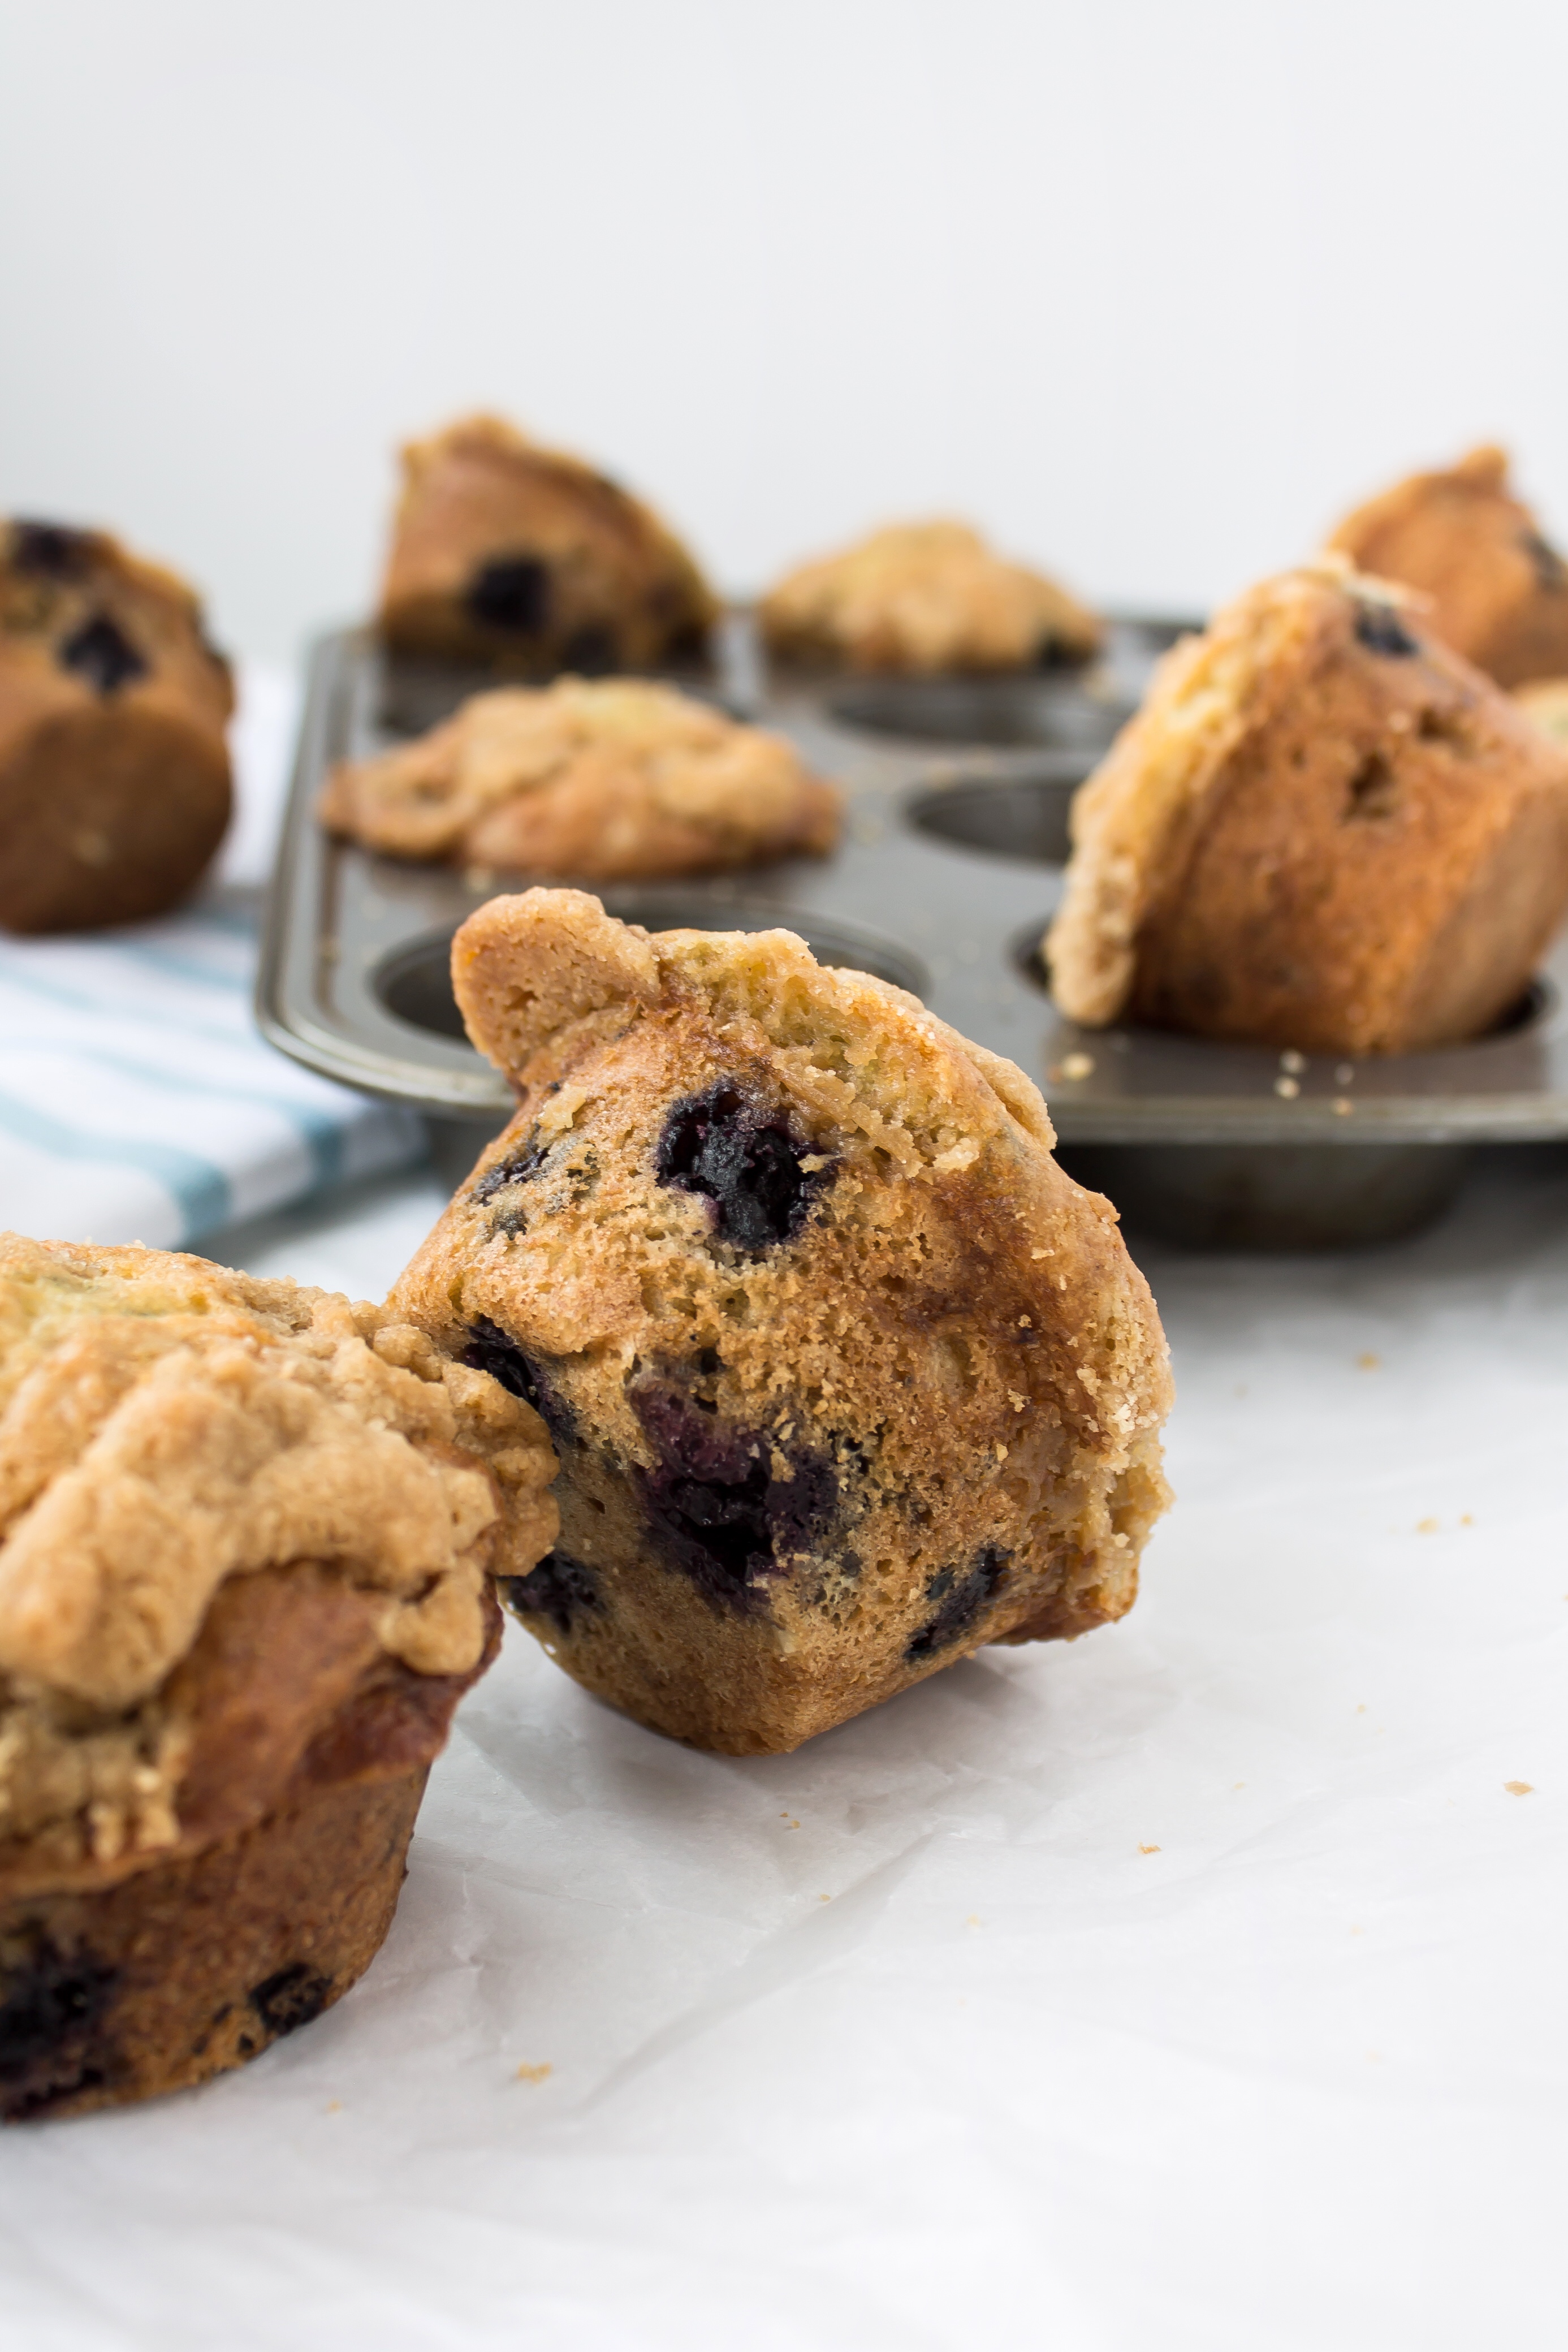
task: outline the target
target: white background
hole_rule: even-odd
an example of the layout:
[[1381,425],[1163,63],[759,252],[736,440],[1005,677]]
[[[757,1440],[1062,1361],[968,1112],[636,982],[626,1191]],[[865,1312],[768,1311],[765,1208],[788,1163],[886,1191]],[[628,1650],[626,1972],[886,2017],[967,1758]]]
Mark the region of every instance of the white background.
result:
[[1551,522],[1567,530],[1568,9],[1519,0],[8,0],[0,13],[0,507],[109,520],[204,583],[229,642],[248,654],[290,652],[306,628],[362,608],[375,572],[397,438],[481,401],[595,456],[661,501],[731,587],[880,518],[938,508],[965,511],[1098,597],[1190,608],[1308,551],[1348,500],[1484,436],[1507,436]]

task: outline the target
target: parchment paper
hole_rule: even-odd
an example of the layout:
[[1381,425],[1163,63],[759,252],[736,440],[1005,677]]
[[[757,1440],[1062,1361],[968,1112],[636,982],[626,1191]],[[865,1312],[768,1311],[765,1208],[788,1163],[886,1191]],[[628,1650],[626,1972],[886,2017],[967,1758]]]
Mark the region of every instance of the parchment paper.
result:
[[[1564,1891],[1568,1175],[1560,1154],[1494,1162],[1440,1233],[1360,1258],[1281,1262],[1146,1256],[1174,1342],[1180,1393],[1169,1449],[1179,1506],[1155,1538],[1132,1617],[1078,1643],[985,1654],[789,1759],[738,1762],[685,1753],[589,1702],[515,1629],[434,1772],[393,1935],[366,1980],[333,2011],[238,2075],[149,2109],[0,2136],[5,2340],[40,2352],[108,2347],[1051,2347],[1051,2352],[1561,2346],[1568,2328],[1562,2244],[1568,2103],[1568,1899]],[[430,1179],[372,1187],[324,1219],[298,1213],[234,1240],[247,1263],[368,1291],[389,1280],[440,1203]]]

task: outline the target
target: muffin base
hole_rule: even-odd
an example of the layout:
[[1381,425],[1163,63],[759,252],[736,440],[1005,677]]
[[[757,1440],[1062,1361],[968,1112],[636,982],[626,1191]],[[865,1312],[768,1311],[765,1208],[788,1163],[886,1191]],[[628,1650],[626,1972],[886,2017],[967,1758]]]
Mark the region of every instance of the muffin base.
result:
[[0,2121],[72,2116],[190,2086],[241,2064],[330,2005],[362,1975],[388,1932],[405,1871],[405,1857],[429,1768],[423,1763],[392,1778],[333,1783],[197,1853],[141,1870],[105,1889],[16,1896],[0,1906]]
[[223,840],[233,808],[229,762],[221,732],[173,709],[110,706],[56,711],[10,742],[0,762],[0,926],[22,935],[90,929],[152,918],[182,901],[194,887]]

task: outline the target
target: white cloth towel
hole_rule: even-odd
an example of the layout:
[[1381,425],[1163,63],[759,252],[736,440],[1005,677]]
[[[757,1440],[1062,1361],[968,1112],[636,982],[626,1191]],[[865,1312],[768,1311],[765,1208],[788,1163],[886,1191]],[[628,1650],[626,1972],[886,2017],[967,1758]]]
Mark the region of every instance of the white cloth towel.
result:
[[418,1118],[320,1078],[288,1061],[262,1041],[252,1013],[260,884],[270,866],[283,800],[298,693],[287,672],[246,667],[234,732],[238,813],[214,884],[190,907],[162,919],[103,932],[40,939],[0,938],[0,1225],[50,1238],[180,1246],[232,1222],[289,1203],[327,1184],[415,1160],[424,1147]]

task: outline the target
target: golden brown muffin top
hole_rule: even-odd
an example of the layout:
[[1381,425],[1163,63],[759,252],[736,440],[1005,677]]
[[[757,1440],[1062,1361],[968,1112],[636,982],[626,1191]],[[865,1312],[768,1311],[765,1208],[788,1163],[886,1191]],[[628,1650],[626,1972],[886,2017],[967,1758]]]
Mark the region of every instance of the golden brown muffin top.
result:
[[[399,637],[411,618],[403,607],[434,593],[461,596],[472,588],[472,567],[487,549],[499,553],[513,541],[564,569],[560,584],[570,604],[575,568],[593,548],[591,600],[602,597],[612,581],[616,596],[632,601],[622,618],[641,623],[631,630],[633,663],[653,654],[674,625],[677,634],[705,630],[719,608],[691,553],[654,509],[583,459],[538,443],[502,417],[479,412],[402,447],[402,479],[381,602],[382,622]],[[638,608],[640,596],[652,599],[647,611]]]
[[204,635],[202,605],[194,591],[173,572],[134,555],[109,532],[16,519],[0,526],[0,644],[9,662],[47,674],[60,685],[104,697],[174,686],[197,715],[220,730],[235,706],[229,666]]
[[221,1588],[232,1578],[306,1567],[367,1598],[379,1650],[422,1676],[470,1673],[486,1641],[485,1572],[497,1557],[537,1559],[553,1537],[553,1507],[542,1492],[555,1465],[538,1417],[484,1373],[440,1359],[421,1333],[330,1293],[235,1274],[187,1255],[37,1242],[0,1237],[0,1840],[79,1832],[98,1856],[171,1840],[186,1729],[164,1700]]
[[789,657],[838,662],[865,672],[927,672],[1020,669],[1050,655],[1082,659],[1097,649],[1103,633],[1098,620],[1055,582],[996,554],[975,529],[957,520],[937,520],[883,528],[847,550],[808,562],[782,579],[762,602],[762,626],[775,650]]
[[583,891],[541,888],[490,901],[464,925],[454,942],[453,982],[468,1034],[482,1053],[534,1095],[548,1091],[538,1120],[542,1137],[566,1131],[582,1097],[569,1087],[549,1092],[558,1059],[565,1066],[609,1028],[662,1011],[713,1024],[722,1037],[757,1031],[794,1091],[830,1139],[856,1137],[910,1177],[956,1174],[974,1164],[990,1140],[1024,1132],[1048,1152],[1056,1141],[1043,1097],[1017,1065],[961,1036],[907,992],[866,973],[819,964],[803,940],[786,929],[749,932],[674,929],[655,933],[610,917],[597,899]]
[[662,684],[637,679],[591,681],[568,677],[547,688],[501,688],[471,698],[454,717],[418,740],[368,761],[339,765],[325,787],[320,811],[327,825],[391,855],[610,879],[747,862],[792,850],[826,851],[838,836],[839,795],[808,772],[794,748],[779,734],[732,721],[705,703]]
[[1326,545],[1363,572],[1407,583],[1428,599],[1428,624],[1439,637],[1506,687],[1560,673],[1568,664],[1568,567],[1544,536],[1533,512],[1511,488],[1507,451],[1483,444],[1449,467],[1414,474],[1357,508],[1338,524]]

